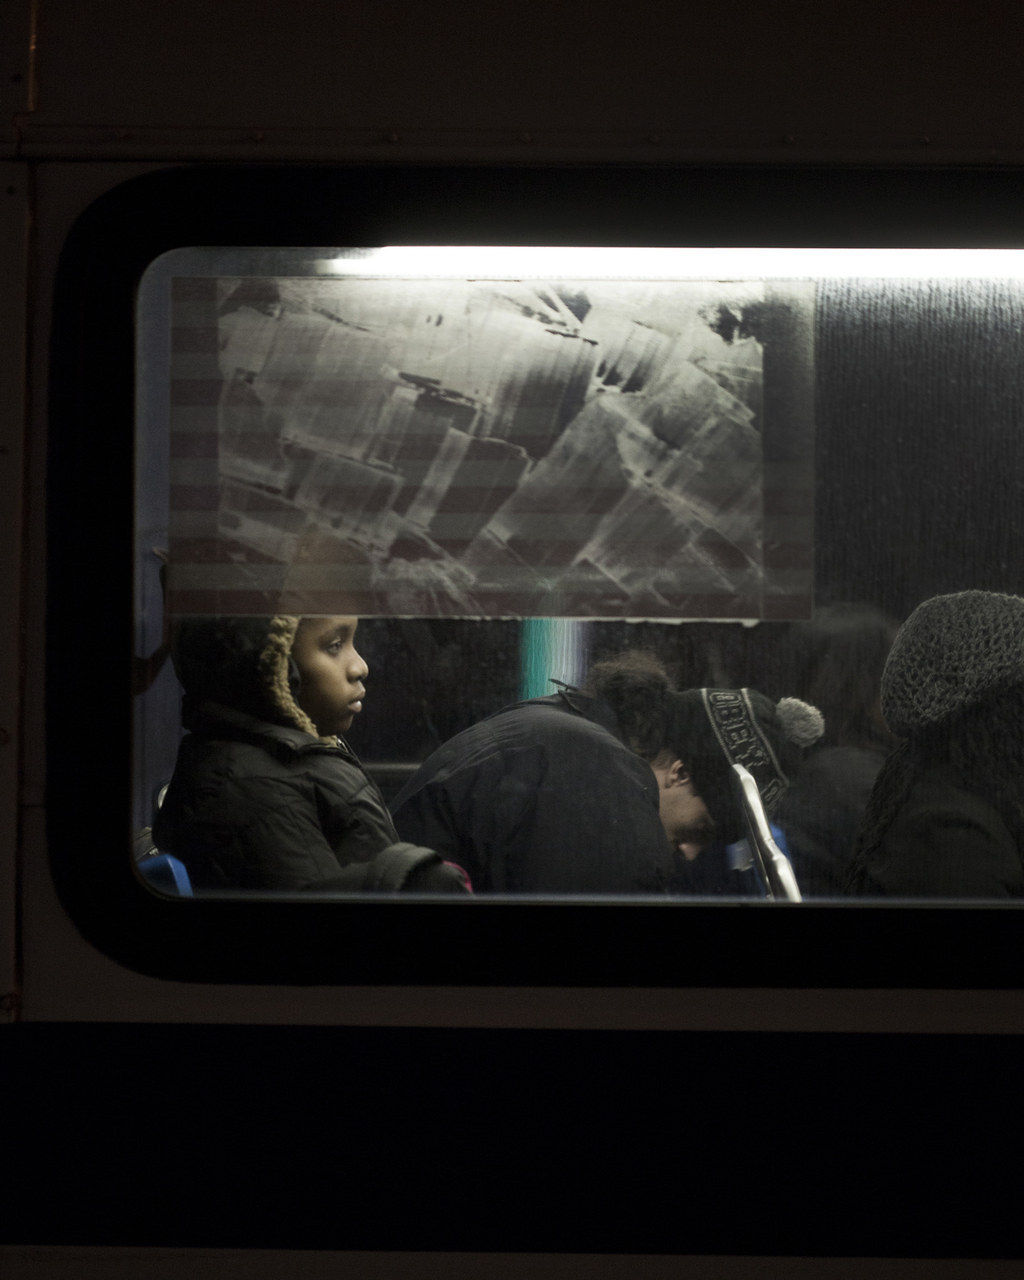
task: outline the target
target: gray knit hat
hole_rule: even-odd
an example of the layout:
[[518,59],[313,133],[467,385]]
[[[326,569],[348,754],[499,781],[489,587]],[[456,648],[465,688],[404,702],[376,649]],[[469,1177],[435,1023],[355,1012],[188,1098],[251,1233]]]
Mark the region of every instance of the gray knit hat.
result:
[[898,632],[883,672],[881,684],[881,711],[892,732],[901,737],[911,737],[915,731],[938,725],[948,718],[1007,689],[1024,684],[1024,597],[971,590],[932,598],[917,607]]

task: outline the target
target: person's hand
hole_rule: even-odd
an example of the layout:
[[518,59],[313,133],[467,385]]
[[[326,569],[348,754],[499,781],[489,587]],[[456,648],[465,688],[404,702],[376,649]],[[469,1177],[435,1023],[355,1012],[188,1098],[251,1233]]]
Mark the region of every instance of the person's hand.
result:
[[415,867],[406,879],[402,887],[403,892],[450,894],[462,894],[473,893],[468,874],[456,863],[444,861],[422,863]]

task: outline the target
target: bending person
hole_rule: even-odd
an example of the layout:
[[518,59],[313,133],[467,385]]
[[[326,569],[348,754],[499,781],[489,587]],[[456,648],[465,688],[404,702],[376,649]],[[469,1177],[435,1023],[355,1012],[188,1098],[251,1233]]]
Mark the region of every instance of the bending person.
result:
[[995,593],[967,591],[930,598],[914,611],[898,633],[881,678],[881,708],[890,730],[905,741],[888,757],[871,794],[848,887],[851,892],[866,895],[959,898],[1024,897],[1024,598]]
[[401,843],[381,795],[344,738],[362,708],[368,667],[355,648],[356,617],[195,618],[178,622],[172,634],[172,659],[185,692],[182,719],[189,733],[181,742],[174,774],[152,825],[156,847],[177,856],[185,865],[194,888],[230,888],[286,891],[465,892],[465,877],[432,850]]
[[694,860],[710,841],[738,839],[741,821],[732,763],[745,763],[751,770],[770,809],[786,786],[785,764],[821,733],[821,715],[803,703],[784,698],[778,707],[754,690],[674,690],[663,667],[648,654],[631,653],[594,666],[584,689],[564,687],[552,696],[517,703],[464,730],[431,755],[393,801],[394,822],[405,839],[430,845],[467,868],[477,892],[521,893],[654,894],[668,892],[679,860]]

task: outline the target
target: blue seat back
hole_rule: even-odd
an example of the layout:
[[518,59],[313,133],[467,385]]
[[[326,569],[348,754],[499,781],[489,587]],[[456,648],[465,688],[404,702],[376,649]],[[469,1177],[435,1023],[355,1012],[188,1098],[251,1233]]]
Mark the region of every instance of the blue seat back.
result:
[[143,876],[152,887],[166,894],[174,896],[194,896],[188,873],[184,865],[178,858],[166,853],[160,853],[142,858],[136,865]]

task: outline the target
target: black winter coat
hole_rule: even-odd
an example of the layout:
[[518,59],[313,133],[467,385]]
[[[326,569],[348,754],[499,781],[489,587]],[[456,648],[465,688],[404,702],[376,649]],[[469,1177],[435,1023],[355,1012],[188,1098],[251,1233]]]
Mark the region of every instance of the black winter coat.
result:
[[785,834],[789,855],[803,898],[842,896],[854,856],[857,838],[873,786],[885,759],[885,750],[854,746],[830,746],[809,753],[779,806],[776,821]]
[[907,798],[883,838],[882,845],[861,866],[858,892],[868,895],[962,899],[1024,897],[1024,850],[1002,817],[987,799],[964,789],[954,770],[947,767],[928,768],[915,780]]
[[614,714],[604,703],[574,691],[512,705],[463,731],[432,754],[391,805],[397,828],[405,839],[430,845],[468,870],[476,892],[632,894],[665,892],[676,863],[659,815],[657,781],[651,767],[620,740]]
[[230,888],[287,891],[390,891],[410,888],[427,892],[460,892],[463,881],[432,850],[401,843],[379,791],[347,744],[339,738],[333,744],[295,728],[274,725],[217,704],[205,703],[189,717],[190,733],[182,741],[173,778],[152,826],[156,846],[184,862],[195,890]]

